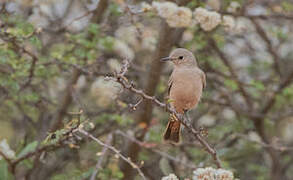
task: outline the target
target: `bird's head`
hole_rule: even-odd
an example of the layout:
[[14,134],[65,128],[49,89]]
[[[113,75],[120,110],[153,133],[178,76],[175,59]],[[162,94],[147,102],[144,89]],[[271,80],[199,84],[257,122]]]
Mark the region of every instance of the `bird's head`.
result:
[[172,51],[169,56],[161,59],[161,61],[165,62],[166,61],[171,61],[173,62],[175,66],[197,66],[197,63],[195,58],[193,54],[189,50],[182,48],[177,48]]

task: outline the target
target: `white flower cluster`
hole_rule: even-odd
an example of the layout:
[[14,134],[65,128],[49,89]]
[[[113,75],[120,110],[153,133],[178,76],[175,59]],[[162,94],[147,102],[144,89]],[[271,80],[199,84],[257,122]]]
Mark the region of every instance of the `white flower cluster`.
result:
[[221,23],[221,15],[216,12],[212,11],[209,11],[206,9],[200,7],[195,9],[194,14],[196,20],[200,25],[200,27],[206,31],[210,31],[215,28],[215,27]]
[[167,176],[162,177],[162,179],[160,180],[179,180],[175,174],[170,174]]
[[116,53],[122,58],[125,58],[129,60],[133,60],[135,55],[133,51],[124,41],[117,39],[114,40],[113,51]]
[[122,88],[120,84],[112,80],[105,80],[104,77],[100,77],[96,79],[96,80],[91,86],[91,95],[93,96],[95,100],[97,105],[101,107],[106,107],[110,106],[117,97],[117,96],[121,90],[121,88]]
[[[151,51],[155,49],[156,45],[156,31],[151,28],[144,26],[141,23],[141,27],[138,28],[141,30],[141,34],[138,33],[138,31],[137,27],[133,26],[127,26],[118,28],[115,33],[115,36],[120,40],[121,40],[131,46],[130,47],[136,51],[140,50],[141,49],[151,50]],[[131,58],[134,58],[134,54],[131,52],[129,52],[129,55],[124,57],[125,58],[126,57],[130,59],[131,61]],[[142,38],[142,42],[136,37],[139,36]]]
[[194,174],[192,180],[233,180],[234,178],[233,173],[230,171],[223,169],[215,169],[211,167],[206,167],[208,168],[199,168],[193,172]]
[[227,10],[227,11],[231,13],[235,13],[240,7],[240,5],[237,1],[234,1],[230,2],[229,6]]
[[[0,148],[1,152],[3,152],[7,157],[11,159],[14,158],[15,158],[15,152],[12,150],[10,148],[9,144],[8,144],[6,139],[3,139],[0,143]],[[1,161],[1,157],[0,155],[0,159]]]
[[141,4],[142,12],[152,11],[150,10],[152,10],[152,6],[149,4],[145,2],[142,2]]
[[222,24],[226,30],[232,30],[236,28],[236,26],[235,22],[234,17],[226,15],[227,16],[223,16],[223,20]]
[[[193,13],[194,18],[192,17],[192,13],[190,9],[185,7],[181,7],[176,4],[172,2],[153,2],[151,7],[149,4],[145,3],[142,4],[142,8],[144,12],[152,10],[155,10],[157,14],[161,17],[166,19],[166,21],[170,27],[188,27],[194,24],[195,21],[197,25],[198,23],[202,29],[206,31],[210,31],[217,27],[218,25],[222,23],[222,24],[227,31],[233,30],[237,31],[237,29],[234,17],[230,16],[224,16],[222,17],[219,13],[215,11],[211,11],[201,7],[195,9]],[[232,3],[231,4],[235,6],[237,6]]]
[[185,7],[181,7],[177,6],[177,4],[170,2],[153,2],[152,5],[153,7],[157,12],[160,17],[165,18],[167,22],[170,27],[189,27],[192,21],[192,13],[190,9]]

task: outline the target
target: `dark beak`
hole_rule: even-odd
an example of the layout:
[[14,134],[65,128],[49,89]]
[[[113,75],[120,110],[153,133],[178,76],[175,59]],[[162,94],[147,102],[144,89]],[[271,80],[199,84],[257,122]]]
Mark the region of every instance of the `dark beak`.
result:
[[163,62],[169,61],[173,59],[170,57],[163,57],[165,58],[161,58],[160,61]]

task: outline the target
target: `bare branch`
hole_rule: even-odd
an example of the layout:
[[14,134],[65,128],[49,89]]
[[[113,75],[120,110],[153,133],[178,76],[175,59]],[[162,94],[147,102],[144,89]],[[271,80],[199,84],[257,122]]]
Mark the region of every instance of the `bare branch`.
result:
[[214,39],[210,38],[209,41],[212,47],[218,55],[223,62],[228,68],[232,76],[232,77],[237,84],[241,93],[243,96],[247,105],[247,107],[252,107],[252,104],[250,96],[246,91],[243,86],[243,85],[240,81],[238,75],[235,71],[234,68],[225,55],[219,48],[216,43]]
[[[101,156],[98,161],[95,167],[95,169],[91,176],[90,180],[95,180],[96,176],[98,173],[98,172],[102,165],[102,163],[104,159],[104,158],[106,155],[108,149],[105,145],[104,148],[103,148]],[[111,142],[113,138],[113,135],[111,134],[109,134],[106,141],[106,144],[110,146]]]
[[186,163],[182,162],[182,160],[172,156],[158,149],[154,149],[153,147],[155,146],[152,144],[150,144],[140,141],[137,139],[131,136],[130,136],[123,132],[119,130],[118,129],[115,133],[120,135],[135,143],[144,148],[158,154],[159,155],[174,162],[180,163],[181,164],[188,168],[194,169],[197,167],[192,163]]
[[112,151],[122,159],[130,165],[135,169],[137,170],[139,174],[142,178],[142,179],[146,180],[146,178],[142,171],[141,171],[140,167],[133,162],[132,161],[131,159],[126,157],[121,154],[119,150],[116,149],[116,148],[105,143],[104,143],[86,131],[85,131],[80,128],[76,130],[78,132],[90,138],[102,146],[107,148],[108,149]]
[[273,57],[274,64],[274,68],[277,73],[282,77],[282,66],[281,61],[271,42],[265,31],[261,26],[255,19],[251,19],[251,20],[255,27],[257,32],[259,35],[265,42],[268,50]]

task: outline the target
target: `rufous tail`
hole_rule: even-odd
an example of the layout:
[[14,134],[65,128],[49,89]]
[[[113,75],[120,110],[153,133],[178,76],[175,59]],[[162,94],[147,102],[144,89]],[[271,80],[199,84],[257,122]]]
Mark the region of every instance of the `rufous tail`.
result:
[[172,117],[172,115],[170,115],[170,118],[166,129],[163,137],[165,141],[168,141],[172,143],[176,143],[175,144],[179,143],[180,139],[180,125],[181,125],[179,121],[178,120],[174,120]]

